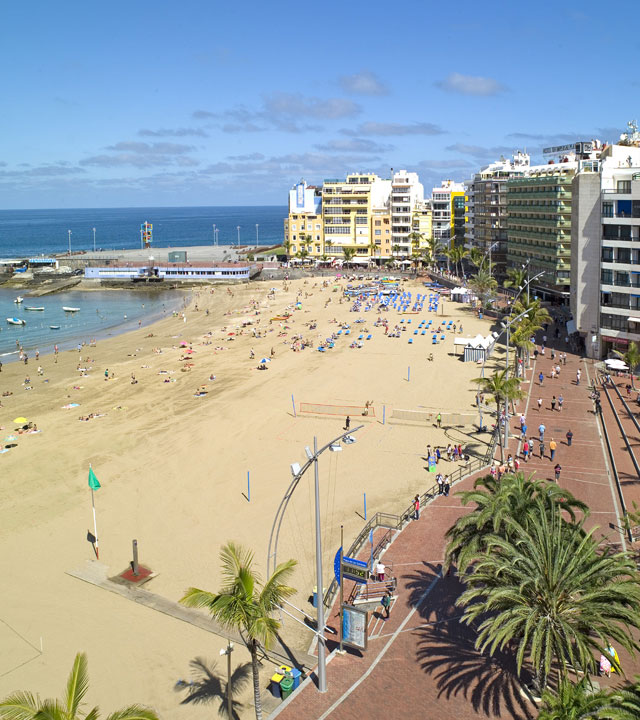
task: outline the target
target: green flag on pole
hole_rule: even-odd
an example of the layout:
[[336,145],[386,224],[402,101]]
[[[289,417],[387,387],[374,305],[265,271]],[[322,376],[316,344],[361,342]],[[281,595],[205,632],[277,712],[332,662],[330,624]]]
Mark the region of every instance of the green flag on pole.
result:
[[88,483],[89,487],[93,490],[98,490],[101,486],[96,476],[90,467],[88,479]]

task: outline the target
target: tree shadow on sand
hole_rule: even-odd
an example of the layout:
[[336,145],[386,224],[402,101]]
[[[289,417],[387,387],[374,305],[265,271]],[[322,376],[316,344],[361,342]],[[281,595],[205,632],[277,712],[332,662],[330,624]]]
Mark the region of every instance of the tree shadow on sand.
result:
[[530,720],[537,716],[537,711],[530,701],[522,694],[522,687],[530,683],[531,677],[524,668],[518,678],[514,653],[507,649],[497,652],[491,657],[476,650],[474,644],[476,633],[474,628],[460,623],[462,609],[455,606],[455,602],[465,587],[454,574],[443,577],[425,598],[426,591],[440,573],[441,566],[425,564],[423,568],[406,576],[412,604],[416,605],[425,625],[412,631],[418,637],[416,654],[422,670],[435,679],[439,697],[449,699],[460,695],[470,702],[475,712],[481,712],[488,717],[503,717],[518,720]]
[[[175,691],[186,691],[187,695],[180,704],[203,704],[218,703],[218,715],[223,716],[228,716],[227,684],[226,680],[221,680],[217,673],[217,662],[197,657],[190,662],[191,674],[191,681],[178,680],[175,687]],[[251,676],[251,663],[244,663],[237,666],[231,676],[231,687],[234,697],[247,686]],[[244,705],[232,698],[232,704],[233,720],[239,720],[239,713],[244,709]]]

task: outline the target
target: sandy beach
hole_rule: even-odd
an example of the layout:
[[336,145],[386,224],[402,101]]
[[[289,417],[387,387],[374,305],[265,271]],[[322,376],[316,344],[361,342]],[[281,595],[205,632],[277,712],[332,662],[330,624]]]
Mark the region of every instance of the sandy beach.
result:
[[[417,492],[432,484],[423,456],[425,447],[455,441],[482,452],[484,446],[466,434],[472,427],[448,430],[392,418],[395,409],[458,413],[477,423],[471,379],[479,374],[478,366],[453,356],[453,333],[434,346],[430,334],[412,336],[421,319],[463,323],[463,337],[489,332],[489,322],[477,319],[469,307],[446,300],[437,315],[426,310],[412,316],[412,329],[392,339],[376,326],[377,311],[350,313],[351,302],[340,300],[345,281],[307,280],[274,282],[193,290],[186,311],[148,327],[71,351],[3,366],[0,381],[0,418],[2,446],[16,444],[0,456],[0,571],[4,580],[0,603],[0,697],[16,689],[30,689],[44,696],[60,695],[76,651],[88,653],[91,684],[89,698],[106,712],[135,701],[152,706],[165,718],[209,718],[215,706],[181,704],[187,693],[176,690],[177,681],[190,678],[190,662],[198,656],[217,661],[217,673],[226,675],[226,659],[218,657],[224,639],[65,574],[85,565],[95,557],[86,533],[94,527],[87,477],[90,463],[103,487],[95,495],[101,561],[114,576],[128,567],[132,539],[138,539],[141,562],[158,574],[144,587],[175,602],[190,585],[216,591],[219,583],[219,547],[230,539],[254,549],[257,566],[265,573],[268,537],[277,506],[291,480],[290,463],[305,460],[304,445],[323,445],[342,431],[345,416],[293,413],[293,402],[357,407],[373,401],[369,417],[352,416],[352,427],[363,422],[355,442],[339,453],[325,453],[319,462],[322,496],[324,564],[328,587],[342,523],[347,546],[363,525],[363,493],[369,511],[400,512]],[[295,606],[314,612],[307,600],[314,586],[313,473],[306,474],[290,505],[281,532],[278,559],[297,558]],[[351,336],[339,335],[332,350],[291,350],[293,335],[317,344],[339,329],[339,323],[351,324]],[[291,647],[307,650],[311,635],[290,620],[283,631]],[[14,419],[21,415],[37,425],[38,433],[17,434]],[[426,292],[420,281],[406,281],[404,290]],[[248,662],[249,654],[237,647],[232,663]],[[359,347],[348,346],[362,333],[373,336]],[[250,718],[251,689],[240,694]],[[393,311],[384,314],[392,327],[403,317]],[[265,664],[263,688],[274,668]],[[270,358],[265,371],[256,369],[262,358]],[[251,480],[250,503],[247,498],[247,472]]]

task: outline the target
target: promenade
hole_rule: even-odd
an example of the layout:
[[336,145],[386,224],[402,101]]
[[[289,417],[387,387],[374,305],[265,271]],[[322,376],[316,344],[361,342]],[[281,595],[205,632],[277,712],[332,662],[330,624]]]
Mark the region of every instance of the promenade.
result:
[[[370,620],[368,649],[363,654],[349,649],[345,655],[331,654],[327,668],[328,692],[319,694],[313,677],[269,717],[281,720],[307,719],[359,720],[372,718],[437,716],[459,720],[470,718],[535,718],[538,712],[523,687],[531,678],[516,675],[512,654],[481,655],[473,648],[474,632],[459,622],[461,610],[454,605],[462,587],[454,574],[444,578],[441,571],[445,545],[444,533],[465,510],[455,493],[472,487],[480,473],[457,484],[449,497],[439,496],[421,512],[421,517],[403,530],[384,554],[383,561],[398,581],[398,589],[389,620],[383,621],[378,607]],[[519,466],[526,473],[553,481],[556,462],[562,466],[559,483],[591,507],[588,527],[598,526],[596,533],[615,546],[626,545],[619,532],[608,524],[619,526],[620,509],[602,435],[589,393],[594,371],[593,364],[566,350],[567,362],[554,380],[550,375],[553,360],[548,346],[544,356],[539,355],[522,385],[527,394],[517,409],[525,413],[528,427],[527,436],[538,436],[538,426],[544,422],[546,453],[540,458],[538,441],[534,457]],[[509,451],[514,454],[521,449],[519,415],[514,416]],[[640,670],[640,664],[620,651],[620,659],[628,677]],[[563,409],[550,409],[553,395],[564,397]],[[549,443],[553,437],[558,444],[553,462],[550,458]],[[616,684],[618,679],[597,678],[601,686]],[[327,624],[337,630],[338,622],[334,612]],[[567,445],[566,431],[573,431],[572,446]],[[443,472],[455,464],[442,460]],[[582,377],[579,385],[575,382],[578,368]],[[545,377],[541,386],[537,377],[541,371]],[[336,643],[328,643],[330,653]],[[562,339],[559,350],[565,350]]]

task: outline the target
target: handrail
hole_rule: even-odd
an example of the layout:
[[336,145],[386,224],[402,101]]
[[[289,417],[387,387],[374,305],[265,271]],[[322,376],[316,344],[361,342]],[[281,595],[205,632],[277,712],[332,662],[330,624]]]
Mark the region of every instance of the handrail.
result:
[[[354,557],[363,546],[371,531],[379,527],[390,527],[387,523],[380,522],[394,517],[396,521],[395,530],[400,531],[407,523],[413,512],[413,504],[410,504],[400,516],[389,513],[378,512],[366,523],[349,548],[342,556]],[[451,486],[477,471],[489,466],[492,462],[498,440],[499,426],[493,432],[486,452],[483,456],[475,457],[468,461],[451,474],[450,481]],[[323,601],[325,607],[329,608],[334,600],[339,588],[339,584],[334,576],[324,596]],[[436,483],[419,497],[421,506],[434,499],[440,493],[440,486]]]
[[[628,515],[614,457],[604,419],[601,407],[596,406],[596,413],[599,411],[601,423],[603,428],[605,441],[610,459],[616,485],[626,526],[629,541],[633,542],[632,534],[628,522]],[[626,434],[623,429],[614,406],[607,389],[605,381],[603,381],[602,386],[618,425],[620,431],[626,443],[635,465],[635,458],[631,450]]]

